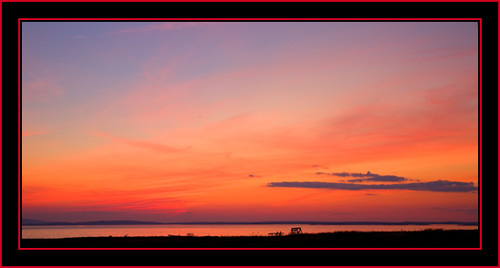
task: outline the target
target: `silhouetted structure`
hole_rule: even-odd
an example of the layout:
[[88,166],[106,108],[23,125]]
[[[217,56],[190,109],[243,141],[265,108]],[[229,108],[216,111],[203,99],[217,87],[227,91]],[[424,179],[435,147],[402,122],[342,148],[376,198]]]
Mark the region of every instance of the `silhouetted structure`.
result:
[[302,233],[302,231],[300,227],[294,227],[296,228],[291,228],[290,236],[291,235],[303,234]]
[[283,233],[280,231],[279,232],[273,233],[269,233],[268,236],[282,236]]

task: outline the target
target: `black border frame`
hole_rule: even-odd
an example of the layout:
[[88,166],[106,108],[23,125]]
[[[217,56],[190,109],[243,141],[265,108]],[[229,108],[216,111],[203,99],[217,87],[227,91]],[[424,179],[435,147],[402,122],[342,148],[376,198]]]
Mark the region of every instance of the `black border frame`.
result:
[[[13,2],[2,1],[2,144],[3,151],[2,178],[2,265],[9,266],[79,266],[83,265],[126,266],[242,265],[301,266],[381,266],[413,266],[417,265],[450,266],[498,266],[498,181],[491,178],[493,173],[498,176],[498,54],[498,2],[307,2],[156,2]],[[18,184],[13,174],[18,171],[14,150],[18,151],[17,143],[19,137],[18,124],[17,90],[18,86],[18,18],[116,18],[371,18],[375,19],[388,18],[482,18],[482,24],[482,123],[482,159],[483,194],[480,201],[483,213],[482,224],[483,242],[481,250],[400,250],[396,251],[382,250],[309,250],[305,251],[287,250],[143,250],[139,251],[125,250],[19,250],[17,232],[18,228]],[[491,157],[495,149],[496,158]],[[495,113],[491,107],[496,107]]]

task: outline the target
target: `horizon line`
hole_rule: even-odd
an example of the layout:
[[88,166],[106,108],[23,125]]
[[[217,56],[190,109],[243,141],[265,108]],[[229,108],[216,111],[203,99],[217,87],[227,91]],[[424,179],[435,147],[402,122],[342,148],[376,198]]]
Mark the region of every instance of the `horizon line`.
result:
[[[71,225],[102,224],[106,225],[121,224],[132,224],[130,225],[138,224],[142,225],[153,224],[314,224],[337,225],[350,225],[354,224],[363,225],[420,225],[443,224],[479,225],[479,222],[455,221],[303,221],[305,220],[297,221],[253,221],[205,221],[183,222],[166,222],[148,221],[126,220],[103,220],[81,221],[70,222],[68,221],[47,221],[32,219],[22,219],[21,224],[22,225],[53,225],[64,224]],[[37,221],[34,223],[22,223],[23,220],[32,221]]]

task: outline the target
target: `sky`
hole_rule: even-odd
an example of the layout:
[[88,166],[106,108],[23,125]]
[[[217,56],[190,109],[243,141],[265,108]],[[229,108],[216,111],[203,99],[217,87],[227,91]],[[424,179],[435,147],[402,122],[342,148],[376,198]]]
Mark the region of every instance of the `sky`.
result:
[[55,221],[134,220],[169,222],[264,221],[478,221],[478,22],[417,21],[413,22],[273,21],[124,21],[120,22],[66,21],[51,22],[22,21],[22,74],[21,88],[22,218]]

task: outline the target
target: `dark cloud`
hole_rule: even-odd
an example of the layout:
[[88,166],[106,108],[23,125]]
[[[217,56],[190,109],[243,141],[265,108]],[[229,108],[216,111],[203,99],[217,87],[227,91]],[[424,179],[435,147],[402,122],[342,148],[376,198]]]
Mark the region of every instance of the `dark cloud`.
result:
[[407,178],[390,175],[382,175],[371,178],[361,179],[353,179],[347,181],[349,182],[399,182],[408,181],[408,179]]
[[402,177],[391,175],[382,175],[371,173],[369,170],[366,174],[362,173],[349,173],[345,172],[337,173],[330,173],[318,172],[315,174],[320,175],[326,175],[344,177],[351,177],[362,178],[360,179],[355,179],[347,180],[347,181],[352,183],[363,182],[399,182],[408,181],[409,179]]
[[477,191],[477,186],[474,186],[472,182],[470,183],[453,181],[443,180],[437,180],[439,181],[394,184],[368,184],[346,183],[322,182],[296,182],[298,181],[290,182],[272,182],[267,184],[267,187],[282,187],[305,188],[329,189],[344,190],[350,190],[354,191],[359,190],[406,190],[423,191],[446,192],[472,192]]
[[249,174],[249,177],[255,178],[260,177],[262,177],[257,175],[251,174]]
[[[360,173],[350,173],[350,176],[355,177],[360,177],[364,178],[367,177],[380,176],[376,174],[372,174],[369,170],[366,174]],[[343,174],[346,172],[341,173]],[[339,173],[334,173],[337,174]]]
[[349,173],[344,172],[340,173],[330,173],[320,172],[315,173],[318,175],[327,175],[334,176],[345,177],[349,177],[352,175]]

